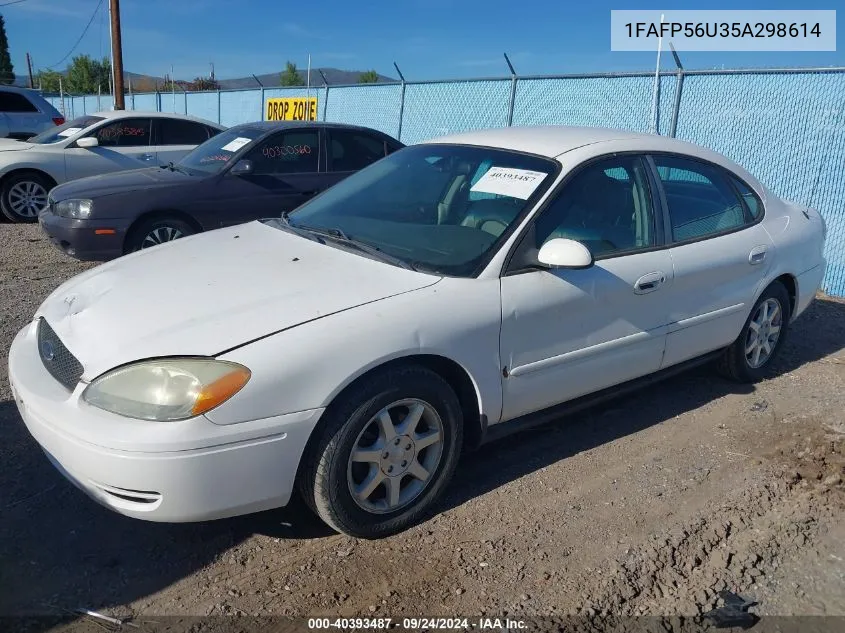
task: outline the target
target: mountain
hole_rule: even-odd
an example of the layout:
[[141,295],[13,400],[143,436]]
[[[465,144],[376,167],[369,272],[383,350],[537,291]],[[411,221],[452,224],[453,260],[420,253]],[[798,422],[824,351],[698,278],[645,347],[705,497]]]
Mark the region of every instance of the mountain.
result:
[[[364,71],[352,71],[333,68],[311,68],[310,86],[322,86],[326,84],[320,74],[320,70],[324,74],[329,85],[357,84],[360,76]],[[256,79],[250,76],[232,79],[217,79],[222,89],[231,89],[254,88],[260,87]],[[265,87],[280,87],[280,72],[257,75],[257,79]],[[394,82],[398,79],[379,74],[379,82]],[[298,68],[298,70],[303,79],[307,79],[307,69]]]
[[[320,74],[320,70],[324,74],[329,85],[357,84],[360,76],[364,71],[343,70],[334,68],[311,68],[311,86],[321,87],[326,84]],[[165,78],[125,71],[124,75],[127,88],[131,82],[133,92],[150,92],[155,91],[155,87],[165,85]],[[259,84],[253,76],[247,76],[238,78],[217,80],[223,90],[259,88]],[[280,87],[280,72],[257,75],[258,80],[267,88]],[[16,75],[14,86],[28,87],[28,76],[22,75]],[[378,82],[394,82],[399,81],[393,77],[378,74]],[[307,69],[298,69],[303,78],[306,79]],[[195,77],[189,77],[186,81],[192,81]],[[104,87],[104,92],[108,92],[108,87]]]

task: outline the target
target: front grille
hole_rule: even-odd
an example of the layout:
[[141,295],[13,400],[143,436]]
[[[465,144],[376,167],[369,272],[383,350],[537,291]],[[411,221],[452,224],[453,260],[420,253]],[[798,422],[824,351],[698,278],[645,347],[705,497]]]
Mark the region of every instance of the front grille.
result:
[[37,338],[39,355],[45,368],[58,382],[71,391],[75,388],[83,372],[83,367],[73,354],[67,349],[45,319],[40,317],[37,328]]

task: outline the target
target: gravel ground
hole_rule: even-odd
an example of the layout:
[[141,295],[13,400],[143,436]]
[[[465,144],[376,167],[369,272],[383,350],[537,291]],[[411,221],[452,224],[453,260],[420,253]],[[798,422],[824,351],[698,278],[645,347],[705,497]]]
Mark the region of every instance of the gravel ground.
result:
[[122,517],[92,503],[59,476],[27,434],[10,399],[5,356],[12,337],[53,287],[90,266],[67,259],[47,243],[36,226],[0,225],[0,552],[0,615],[56,614],[81,607],[138,619],[166,615],[246,614],[403,616],[420,615],[515,617],[580,615],[595,619],[635,615],[697,615],[717,605],[717,591],[727,588],[758,601],[757,614],[845,615],[845,506],[843,442],[845,435],[845,303],[821,295],[793,329],[770,379],[752,387],[729,384],[702,367],[646,391],[489,446],[463,459],[450,493],[435,518],[407,532],[382,541],[359,541],[331,533],[296,503],[289,508],[236,519],[193,525],[150,524]]

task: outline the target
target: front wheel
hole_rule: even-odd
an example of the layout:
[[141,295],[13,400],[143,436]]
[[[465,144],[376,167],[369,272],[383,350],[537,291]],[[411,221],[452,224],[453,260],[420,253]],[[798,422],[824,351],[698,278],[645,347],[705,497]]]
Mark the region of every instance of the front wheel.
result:
[[127,239],[125,251],[127,253],[151,247],[188,236],[196,232],[192,226],[180,219],[171,217],[164,217],[142,223],[131,232]]
[[14,176],[6,180],[0,192],[0,210],[6,218],[15,223],[29,223],[37,221],[39,212],[48,206],[48,193],[54,185],[46,176],[32,172]]
[[440,497],[452,476],[460,454],[463,422],[460,404],[452,388],[436,373],[422,367],[410,366],[385,371],[366,378],[327,410],[312,449],[302,458],[307,460],[299,483],[303,496],[324,522],[339,532],[359,538],[380,538],[405,530],[424,517]]
[[761,380],[782,346],[786,336],[791,310],[789,294],[781,282],[776,281],[767,287],[755,304],[738,338],[725,352],[720,363],[720,370],[727,377],[739,382],[752,383]]

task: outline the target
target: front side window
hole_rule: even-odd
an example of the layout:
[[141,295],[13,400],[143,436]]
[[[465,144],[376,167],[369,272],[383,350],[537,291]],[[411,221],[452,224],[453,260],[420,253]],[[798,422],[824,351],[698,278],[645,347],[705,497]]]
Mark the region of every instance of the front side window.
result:
[[654,204],[648,184],[647,167],[641,157],[625,156],[600,160],[584,167],[569,180],[558,195],[536,220],[534,232],[537,250],[549,239],[566,238],[581,242],[597,257],[651,247],[657,245]]
[[332,171],[342,172],[357,171],[386,156],[385,142],[380,139],[358,131],[339,129],[332,129],[330,133],[331,137],[330,145],[331,167]]
[[[559,163],[547,158],[505,150],[471,146],[440,144],[421,144],[404,148],[351,175],[291,213],[288,220],[295,226],[326,230],[338,229],[351,239],[366,243],[419,269],[446,275],[471,276],[498,246],[506,234],[551,184],[559,169]],[[492,196],[476,199],[472,193],[483,193]]]
[[122,119],[105,125],[97,129],[93,135],[97,138],[99,146],[108,147],[131,147],[148,146],[150,142],[151,119],[133,119]]
[[318,130],[296,130],[277,133],[272,135],[258,143],[244,158],[253,161],[253,175],[276,175],[302,173],[313,173],[318,172],[320,145]]
[[681,241],[704,238],[742,227],[745,223],[744,210],[741,202],[729,181],[728,175],[720,168],[706,163],[672,156],[655,156],[654,161],[666,196],[674,240]]

